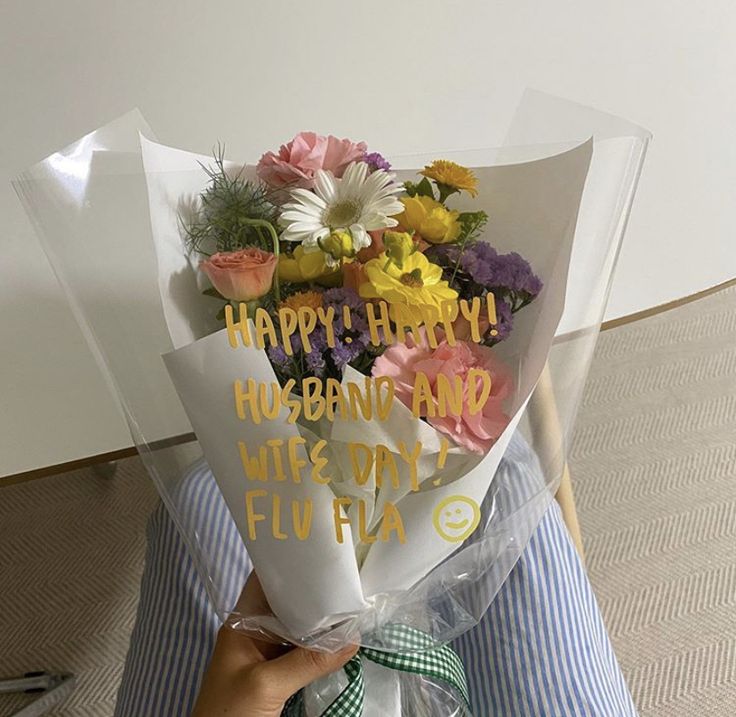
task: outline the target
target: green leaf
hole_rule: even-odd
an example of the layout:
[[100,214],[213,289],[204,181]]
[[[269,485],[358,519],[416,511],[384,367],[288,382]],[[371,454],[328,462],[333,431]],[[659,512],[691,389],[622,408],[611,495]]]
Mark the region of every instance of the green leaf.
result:
[[415,185],[416,194],[421,196],[425,196],[430,198],[435,199],[434,190],[432,185],[428,178],[424,177],[419,183]]
[[226,301],[226,297],[222,296],[214,287],[210,287],[210,288],[203,290],[202,293],[204,295]]
[[449,197],[454,194],[460,192],[457,188],[437,182],[437,185],[439,193],[439,201],[444,204]]

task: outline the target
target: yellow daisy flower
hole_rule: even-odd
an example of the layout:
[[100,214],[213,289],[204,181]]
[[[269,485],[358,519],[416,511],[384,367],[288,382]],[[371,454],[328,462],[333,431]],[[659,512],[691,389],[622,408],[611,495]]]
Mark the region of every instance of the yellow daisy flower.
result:
[[395,320],[395,313],[392,305],[400,304],[405,305],[418,325],[423,319],[421,307],[433,307],[439,311],[442,301],[457,299],[458,293],[449,286],[447,281],[442,279],[442,269],[428,260],[424,254],[417,252],[405,258],[400,269],[384,252],[378,257],[367,262],[364,266],[367,281],[360,286],[359,293],[362,298],[385,300],[390,306],[390,316]]
[[286,298],[280,303],[279,308],[290,308],[295,311],[297,311],[304,306],[315,310],[323,306],[322,295],[318,292],[310,291],[298,292]]
[[474,198],[477,194],[477,187],[478,181],[472,170],[469,169],[449,160],[436,160],[426,167],[419,174],[435,181],[439,184],[461,191],[466,191]]

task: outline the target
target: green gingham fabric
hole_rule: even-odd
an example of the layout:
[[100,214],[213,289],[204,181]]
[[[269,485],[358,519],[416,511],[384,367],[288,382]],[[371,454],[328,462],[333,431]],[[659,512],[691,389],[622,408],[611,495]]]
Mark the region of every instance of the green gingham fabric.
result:
[[[381,636],[393,651],[380,650],[373,648],[362,648],[343,668],[348,678],[348,685],[319,717],[362,717],[365,692],[362,659],[368,659],[384,667],[416,674],[445,682],[459,692],[466,706],[469,707],[469,698],[466,678],[463,665],[457,654],[447,645],[439,646],[425,632],[403,625],[390,625],[382,630]],[[301,691],[290,698],[282,712],[282,717],[301,717],[303,710],[302,695]]]

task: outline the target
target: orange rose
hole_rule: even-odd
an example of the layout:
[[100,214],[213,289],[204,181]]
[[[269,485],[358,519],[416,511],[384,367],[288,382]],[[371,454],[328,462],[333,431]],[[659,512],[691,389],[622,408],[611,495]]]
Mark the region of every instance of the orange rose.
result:
[[206,260],[200,263],[200,267],[206,274],[217,291],[227,299],[238,301],[249,301],[262,297],[270,290],[277,265],[277,260],[274,254],[255,247],[250,247],[237,251],[216,253]]

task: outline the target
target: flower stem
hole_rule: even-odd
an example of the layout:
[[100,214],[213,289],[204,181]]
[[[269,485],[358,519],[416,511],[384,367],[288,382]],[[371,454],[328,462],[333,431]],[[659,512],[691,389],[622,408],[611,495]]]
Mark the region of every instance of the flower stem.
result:
[[456,262],[449,283],[450,286],[453,286],[458,270],[461,259],[463,254],[465,250],[465,247],[469,237],[469,232],[463,238],[460,244],[460,248]]
[[483,220],[479,217],[478,219],[466,226],[463,236],[459,244],[460,249],[458,255],[449,283],[452,286],[455,280],[456,275],[458,271],[459,265],[467,244],[470,239],[478,230],[483,224]]
[[448,185],[443,184],[439,182],[435,182],[439,191],[439,202],[444,204],[447,199],[453,194],[457,193],[459,191],[457,189]]
[[278,304],[280,301],[280,289],[278,273],[279,245],[279,238],[271,222],[263,219],[241,218],[241,223],[256,227],[257,232],[261,228],[265,228],[271,236],[274,256],[276,257],[277,263],[276,271],[274,273],[273,285],[275,302]]

